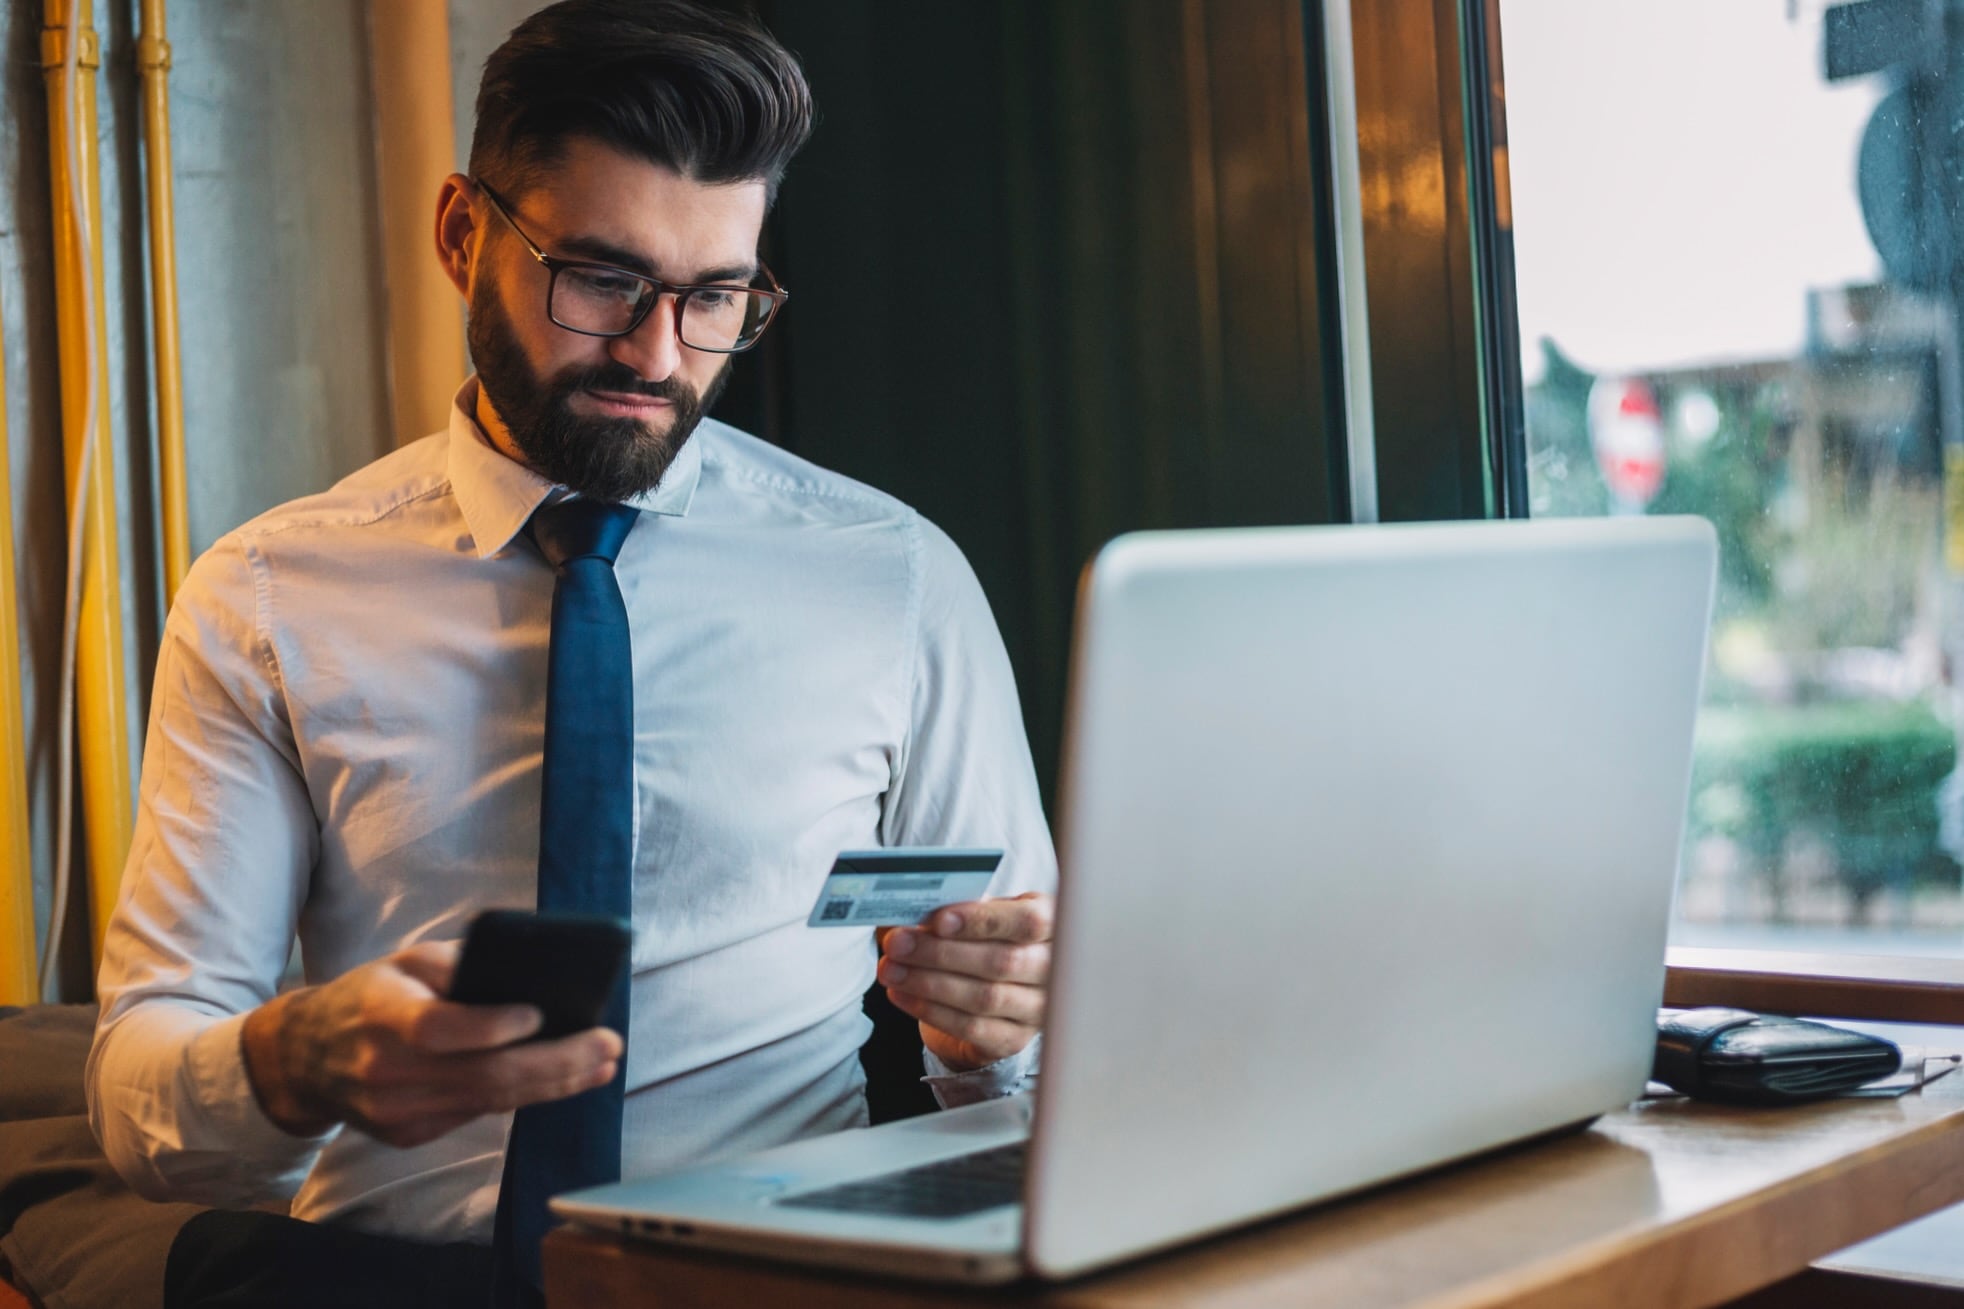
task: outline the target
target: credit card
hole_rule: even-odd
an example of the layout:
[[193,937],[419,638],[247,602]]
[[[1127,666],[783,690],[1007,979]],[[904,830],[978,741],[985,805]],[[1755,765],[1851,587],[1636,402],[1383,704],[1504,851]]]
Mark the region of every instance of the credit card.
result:
[[916,924],[934,910],[945,905],[977,899],[984,894],[1004,854],[1000,849],[951,849],[935,847],[892,847],[883,849],[843,852],[838,856],[807,922],[812,927],[863,927]]

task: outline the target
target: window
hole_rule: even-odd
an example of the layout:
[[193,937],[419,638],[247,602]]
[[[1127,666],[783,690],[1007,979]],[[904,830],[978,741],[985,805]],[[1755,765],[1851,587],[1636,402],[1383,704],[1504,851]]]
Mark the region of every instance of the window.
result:
[[1964,534],[1947,529],[1949,514],[1964,514],[1964,371],[1957,331],[1964,228],[1952,236],[1964,150],[1932,130],[1951,67],[1964,61],[1904,6],[1812,0],[1659,0],[1612,6],[1561,0],[1501,0],[1507,136],[1530,512],[1536,516],[1696,512],[1717,525],[1724,553],[1674,938],[1678,944],[1964,955],[1964,781],[1958,780],[1950,669],[1964,666]]

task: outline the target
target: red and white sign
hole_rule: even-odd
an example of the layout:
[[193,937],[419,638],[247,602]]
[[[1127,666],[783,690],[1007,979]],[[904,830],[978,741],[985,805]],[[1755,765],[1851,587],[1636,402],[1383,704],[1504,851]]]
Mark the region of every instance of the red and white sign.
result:
[[1628,512],[1639,512],[1657,497],[1665,474],[1665,441],[1660,409],[1653,389],[1641,379],[1602,377],[1592,387],[1588,403],[1588,427],[1597,463],[1616,505]]

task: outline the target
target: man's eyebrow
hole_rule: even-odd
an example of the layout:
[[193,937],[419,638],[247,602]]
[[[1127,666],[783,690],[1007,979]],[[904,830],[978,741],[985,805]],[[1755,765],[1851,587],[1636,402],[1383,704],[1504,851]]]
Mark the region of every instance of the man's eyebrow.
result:
[[[670,280],[662,277],[650,261],[632,251],[593,236],[578,236],[565,239],[559,246],[568,256],[608,264],[666,282]],[[727,282],[746,283],[757,274],[758,266],[754,261],[747,264],[738,264],[701,271],[689,284]]]
[[692,283],[697,285],[717,283],[746,284],[756,277],[759,267],[757,263],[752,262],[744,265],[735,265],[705,270],[696,275]]

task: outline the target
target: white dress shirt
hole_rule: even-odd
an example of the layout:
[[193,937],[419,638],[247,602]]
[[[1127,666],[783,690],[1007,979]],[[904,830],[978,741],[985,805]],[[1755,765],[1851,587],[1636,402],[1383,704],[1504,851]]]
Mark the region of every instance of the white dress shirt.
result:
[[[165,624],[130,857],[99,973],[101,1014],[87,1080],[95,1132],[120,1173],[142,1193],[241,1205],[293,1193],[297,1216],[430,1239],[489,1240],[510,1115],[486,1117],[423,1147],[397,1150],[351,1129],[297,1139],[263,1116],[242,1067],[242,1015],[274,995],[297,933],[306,979],[318,983],[416,941],[457,939],[479,909],[534,904],[551,571],[520,529],[555,486],[491,448],[473,421],[475,381],[460,391],[448,430],[392,453],[326,492],[273,510],[224,537],[192,569]],[[1052,889],[1056,870],[1006,656],[982,592],[953,542],[903,503],[713,421],[704,421],[650,494],[615,566],[631,624],[635,687],[633,952],[623,1174],[629,1176],[864,1124],[861,997],[874,980],[870,931],[806,928],[805,920],[837,851],[880,845],[1002,846],[1008,853],[991,893]],[[1023,1059],[936,1083],[944,1102],[1013,1090],[1027,1070]]]

